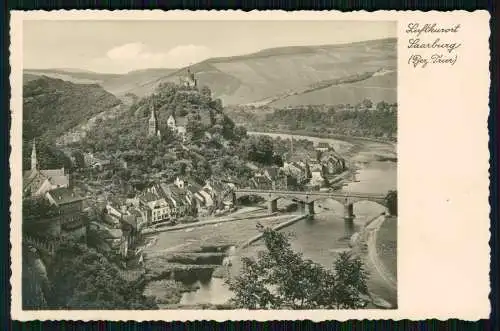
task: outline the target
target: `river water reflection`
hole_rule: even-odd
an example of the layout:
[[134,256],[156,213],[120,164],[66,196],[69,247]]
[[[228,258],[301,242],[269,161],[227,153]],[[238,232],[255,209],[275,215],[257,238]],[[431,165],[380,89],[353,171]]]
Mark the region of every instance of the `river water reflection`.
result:
[[[311,221],[300,221],[283,230],[292,233],[292,247],[295,251],[300,252],[306,257],[327,267],[331,267],[339,251],[348,247],[346,242],[338,240],[344,234],[343,207],[340,203],[327,199],[316,203],[316,212],[315,219]],[[379,161],[378,155],[395,154],[394,146],[380,143],[363,142],[361,147],[351,159],[359,169],[350,183],[344,186],[342,190],[348,192],[371,193],[386,193],[390,190],[397,188],[397,166],[395,161]],[[194,292],[185,293],[180,303],[185,305],[208,304],[221,304],[230,299],[232,294],[222,279],[214,278],[205,284],[199,284],[200,288]],[[375,203],[367,201],[360,201],[354,205],[355,223],[355,228],[362,226],[365,222],[383,212],[385,208]],[[247,256],[255,257],[264,247],[263,242],[259,241],[241,252],[239,256],[234,256],[232,260],[233,265],[230,271],[233,275],[238,274],[240,267],[240,256]],[[347,143],[324,138],[312,138],[310,139],[325,141],[337,146],[345,147]],[[301,135],[301,139],[307,138]]]

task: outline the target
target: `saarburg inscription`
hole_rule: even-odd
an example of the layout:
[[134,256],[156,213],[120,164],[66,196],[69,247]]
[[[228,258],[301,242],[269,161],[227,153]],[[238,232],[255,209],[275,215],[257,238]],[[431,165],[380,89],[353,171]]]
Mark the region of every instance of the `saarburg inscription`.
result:
[[[442,27],[435,23],[430,24],[410,23],[405,31],[410,37],[408,40],[407,48],[413,51],[408,59],[408,64],[416,68],[425,68],[429,65],[437,64],[440,65],[454,65],[458,59],[458,49],[463,45],[454,40],[453,36],[459,32],[461,26],[458,24],[451,26]],[[433,53],[429,52],[430,49]]]

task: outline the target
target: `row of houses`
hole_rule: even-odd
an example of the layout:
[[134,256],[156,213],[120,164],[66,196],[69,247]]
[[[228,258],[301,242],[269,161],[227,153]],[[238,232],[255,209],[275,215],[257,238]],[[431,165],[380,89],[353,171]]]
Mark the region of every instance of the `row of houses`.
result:
[[319,143],[315,151],[319,152],[316,158],[310,158],[297,161],[284,161],[282,167],[273,166],[258,170],[255,175],[251,180],[251,184],[254,188],[271,189],[293,189],[290,185],[294,185],[316,187],[320,187],[327,183],[329,178],[343,172],[346,168],[345,160],[326,143]]
[[116,224],[125,217],[132,218],[135,216],[137,226],[136,228],[139,232],[145,225],[149,225],[164,221],[173,220],[189,216],[206,216],[218,211],[230,210],[234,205],[231,192],[234,188],[234,183],[225,182],[213,179],[206,182],[204,186],[199,185],[193,181],[185,180],[178,177],[173,183],[157,182],[149,186],[134,197],[120,201],[109,199],[106,206],[106,210],[109,218],[113,218]]

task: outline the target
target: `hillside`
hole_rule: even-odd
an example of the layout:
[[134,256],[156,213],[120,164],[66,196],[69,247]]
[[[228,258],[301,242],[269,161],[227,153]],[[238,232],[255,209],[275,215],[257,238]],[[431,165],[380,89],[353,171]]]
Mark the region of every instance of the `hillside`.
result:
[[[189,176],[199,183],[204,183],[212,174],[217,174],[224,178],[228,177],[241,178],[250,171],[244,165],[246,156],[252,149],[245,145],[246,131],[238,126],[224,113],[220,100],[213,100],[208,89],[197,90],[190,88],[183,88],[174,84],[165,83],[160,85],[155,91],[154,95],[139,99],[126,111],[112,119],[106,118],[96,122],[89,130],[84,139],[73,142],[71,147],[83,151],[90,151],[105,158],[127,161],[127,168],[120,170],[114,177],[112,173],[104,175],[106,180],[117,176],[126,182],[125,186],[134,185],[142,185],[153,178],[172,181],[178,176]],[[186,130],[186,140],[169,127],[167,121],[171,114],[175,117],[176,126],[183,126]],[[161,135],[148,136],[148,126],[153,108],[157,119],[157,128]],[[237,157],[237,153],[244,155]]]
[[47,77],[56,79],[60,79],[74,83],[81,84],[103,84],[105,81],[122,76],[118,74],[109,74],[97,73],[88,71],[84,71],[77,69],[26,69],[23,71],[24,77],[24,82],[32,80],[36,77],[46,76]]
[[86,71],[82,71],[75,69],[69,69],[65,70],[59,69],[28,69],[24,70],[23,77],[24,83],[37,79],[42,76],[63,80],[78,84],[99,84],[107,91],[118,96],[121,96],[129,91],[168,75],[176,71],[176,69],[160,68],[150,68],[152,69],[137,70],[129,72],[125,74],[105,74]]
[[99,113],[112,109],[122,103],[112,94],[106,91],[97,84],[75,84],[67,81],[41,76],[40,78],[26,82],[23,87],[23,140],[30,141],[35,137],[54,138],[60,135],[84,121]]
[[[225,105],[274,102],[278,105],[291,105],[312,103],[327,103],[331,104],[359,102],[366,98],[374,100],[394,99],[396,84],[395,75],[378,88],[361,88],[356,85],[363,83],[337,85],[344,79],[355,76],[370,78],[370,74],[386,70],[395,72],[397,63],[396,39],[383,39],[346,44],[315,46],[282,47],[263,50],[256,53],[239,56],[219,58],[211,58],[191,66],[191,70],[195,72],[200,86],[207,85],[212,91],[214,98],[220,98]],[[25,79],[30,79],[34,75],[42,74],[79,83],[97,83],[109,92],[121,97],[128,93],[141,97],[151,94],[161,82],[178,82],[180,78],[186,74],[186,68],[180,69],[151,68],[120,75],[100,74],[88,72],[71,72],[67,70],[25,70]],[[305,92],[318,83],[325,84],[321,90]],[[379,86],[373,82],[367,82],[375,87]],[[342,98],[346,91],[348,95]]]
[[[311,85],[319,82],[338,79],[355,75],[362,75],[366,73],[374,73],[381,70],[395,70],[397,63],[396,39],[386,39],[348,44],[319,46],[289,47],[269,49],[252,54],[225,58],[212,58],[192,66],[191,70],[195,72],[201,85],[208,85],[213,92],[214,97],[221,98],[225,104],[244,104],[258,101],[291,91],[301,91],[306,89]],[[160,81],[176,81],[186,73],[184,69],[158,79],[154,82],[129,90],[129,92],[142,96],[150,93]],[[361,102],[365,97],[362,93],[358,93]],[[395,80],[390,87],[395,88]]]
[[365,99],[369,99],[376,103],[383,101],[390,103],[397,103],[397,73],[393,71],[374,75],[369,78],[356,82],[350,83],[332,84],[324,88],[320,88],[293,95],[289,95],[272,101],[266,104],[275,107],[283,107],[303,105],[320,105],[325,104],[329,105],[344,104],[355,104]]

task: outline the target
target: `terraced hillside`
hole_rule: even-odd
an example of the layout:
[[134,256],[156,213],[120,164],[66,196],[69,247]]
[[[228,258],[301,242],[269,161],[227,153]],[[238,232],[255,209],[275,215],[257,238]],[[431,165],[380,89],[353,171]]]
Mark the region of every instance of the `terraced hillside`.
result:
[[[225,58],[213,58],[192,66],[192,71],[196,72],[201,85],[208,85],[214,93],[215,97],[221,98],[225,104],[242,104],[255,102],[288,92],[301,91],[318,82],[339,79],[350,76],[396,69],[396,39],[385,39],[349,44],[318,46],[274,48],[248,55]],[[151,84],[147,84],[129,91],[139,96],[150,92],[159,81],[175,81],[185,74],[185,70],[180,70]],[[395,87],[394,81],[391,87]]]
[[[207,85],[212,90],[214,98],[220,98],[225,105],[238,104],[265,104],[274,103],[278,106],[284,105],[328,103],[355,103],[365,99],[392,101],[395,99],[397,55],[396,46],[396,39],[383,39],[346,44],[271,48],[256,53],[239,56],[219,58],[211,58],[191,66],[191,70],[196,73],[200,85]],[[136,71],[121,75],[104,75],[86,72],[72,72],[56,70],[52,73],[29,70],[25,71],[25,79],[29,79],[36,75],[44,74],[74,82],[91,82],[99,84],[108,91],[120,97],[126,94],[133,94],[140,97],[150,94],[161,82],[178,82],[181,77],[186,74],[186,68],[176,70],[162,68]],[[355,83],[345,84],[345,80],[354,77],[361,77]],[[384,73],[383,79],[377,76],[371,76],[376,73]]]

